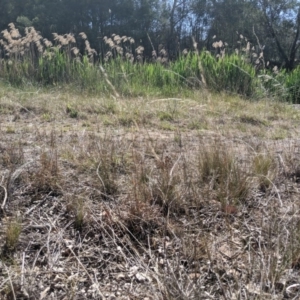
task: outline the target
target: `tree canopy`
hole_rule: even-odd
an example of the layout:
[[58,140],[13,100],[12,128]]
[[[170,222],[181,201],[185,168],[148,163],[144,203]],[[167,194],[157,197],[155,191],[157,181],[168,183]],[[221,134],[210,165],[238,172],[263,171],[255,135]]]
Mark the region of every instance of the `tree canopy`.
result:
[[143,45],[145,49],[144,54],[150,58],[152,51],[164,46],[170,58],[177,57],[185,47],[192,50],[205,48],[211,51],[213,42],[222,40],[227,45],[228,51],[234,51],[241,48],[241,36],[246,38],[242,41],[264,50],[264,59],[274,65],[292,69],[296,66],[299,58],[300,4],[298,0],[125,0],[14,0],[0,0],[0,29],[5,30],[12,21],[21,32],[26,27],[32,26],[41,33],[44,38],[52,39],[52,33],[64,34],[69,32],[77,36],[81,31],[86,33],[92,46],[103,56],[104,48],[103,38],[114,34],[132,36],[138,45]]

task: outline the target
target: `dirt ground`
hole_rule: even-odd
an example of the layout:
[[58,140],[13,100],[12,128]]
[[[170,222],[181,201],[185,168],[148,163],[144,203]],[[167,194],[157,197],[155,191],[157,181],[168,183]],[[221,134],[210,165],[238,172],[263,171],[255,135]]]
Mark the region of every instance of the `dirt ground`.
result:
[[[300,295],[300,226],[299,219],[300,146],[298,113],[288,108],[289,113],[298,117],[292,122],[287,115],[268,120],[269,124],[260,123],[261,117],[254,118],[256,110],[249,112],[250,118],[244,110],[227,115],[226,111],[218,117],[212,113],[205,128],[189,128],[188,117],[167,120],[159,114],[148,123],[141,123],[142,112],[132,121],[118,115],[88,113],[87,107],[80,116],[71,115],[70,109],[46,110],[42,106],[15,101],[10,104],[8,95],[2,95],[0,103],[0,251],[0,299],[298,299]],[[220,155],[221,160],[215,170],[204,178],[203,163],[210,153]],[[217,175],[222,163],[232,156],[236,165],[230,171],[225,183],[220,182]],[[253,162],[262,157],[257,166],[266,164],[267,172],[253,170]]]

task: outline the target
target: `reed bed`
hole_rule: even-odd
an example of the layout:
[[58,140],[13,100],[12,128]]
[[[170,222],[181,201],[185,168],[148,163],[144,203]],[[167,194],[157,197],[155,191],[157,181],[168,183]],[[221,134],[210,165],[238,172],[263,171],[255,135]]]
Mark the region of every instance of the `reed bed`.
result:
[[244,46],[232,53],[226,48],[226,44],[221,41],[213,43],[214,50],[211,54],[204,50],[199,53],[196,47],[190,51],[185,49],[179,57],[173,61],[169,60],[167,51],[160,45],[157,50],[153,48],[152,57],[147,59],[144,55],[144,47],[137,44],[133,38],[114,34],[110,37],[104,37],[103,53],[97,53],[95,49],[92,49],[85,33],[80,33],[78,38],[71,34],[60,35],[54,32],[52,41],[45,39],[32,27],[25,28],[23,36],[12,22],[7,30],[2,31],[2,38],[0,42],[1,55],[0,68],[0,77],[5,81],[14,85],[32,85],[53,86],[72,85],[75,89],[106,95],[112,94],[117,97],[122,96],[135,96],[156,95],[169,96],[184,95],[195,89],[207,89],[217,92],[225,92],[242,95],[248,98],[275,97],[281,100],[299,103],[299,94],[298,87],[300,69],[298,68],[288,74],[283,70],[269,71],[263,57],[263,51],[255,52],[255,48],[242,36]]

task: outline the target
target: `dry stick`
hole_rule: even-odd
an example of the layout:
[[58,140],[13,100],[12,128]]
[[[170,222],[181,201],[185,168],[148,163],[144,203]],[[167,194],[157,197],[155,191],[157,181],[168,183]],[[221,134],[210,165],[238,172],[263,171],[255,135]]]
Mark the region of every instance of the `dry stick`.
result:
[[[135,241],[140,245],[141,249],[144,249],[146,253],[147,250],[144,247],[138,240],[129,230],[125,225],[120,222],[118,222],[119,225],[128,232]],[[115,245],[118,247],[118,245],[117,245],[114,231],[112,231],[113,235],[106,230],[105,227],[102,227],[106,234],[111,237]],[[156,274],[157,271],[153,272],[152,273],[152,274],[156,281],[159,286],[160,289],[164,289],[163,288],[158,276],[161,276],[158,274]],[[130,248],[133,250],[137,257],[140,257],[139,253],[134,247]],[[119,250],[123,256],[126,261],[127,257],[127,256],[121,248]],[[101,226],[98,221],[94,216],[92,212],[92,216],[95,222]],[[147,271],[149,271],[148,269],[147,267]],[[109,209],[108,206],[107,209]],[[105,206],[106,208],[106,205]],[[123,244],[123,241],[122,242]]]
[[21,289],[23,289],[24,281],[24,271],[25,257],[25,252],[23,252],[22,257],[22,263],[21,278]]
[[24,215],[25,215],[25,216],[29,214],[38,207],[45,203],[45,201],[48,199],[46,198],[52,194],[52,191],[50,192],[45,196],[44,196],[42,200],[41,200],[35,205],[26,211]]
[[5,284],[9,281],[9,279],[5,279],[5,281],[4,279],[0,285],[0,291],[4,290],[1,288],[6,285]]
[[119,98],[120,96],[113,85],[108,78],[108,76],[104,69],[100,64],[99,66],[100,70],[104,76],[106,81],[113,91],[115,95],[116,98]]
[[300,284],[293,284],[291,285],[286,288],[286,292],[289,293],[291,293],[290,289],[291,290],[293,288],[299,287],[300,285]]
[[227,297],[225,289],[220,279],[220,277],[218,273],[214,271],[213,271],[216,277],[218,282],[221,289],[221,291],[225,300],[228,300],[228,297]]
[[[256,38],[257,42],[259,46],[259,48],[261,51],[262,52],[263,52],[263,48],[260,43],[258,36],[256,34],[254,26],[253,27],[253,33]],[[262,56],[263,67],[265,68],[265,63],[264,56]]]
[[37,260],[38,259],[40,254],[45,247],[46,249],[46,247],[44,244],[39,250],[37,253],[32,265],[31,269],[33,270],[36,264]]
[[114,200],[113,197],[109,196],[106,192],[106,187],[103,180],[100,175],[99,173],[99,169],[101,164],[101,162],[100,162],[97,167],[96,174],[97,172],[97,175],[103,186],[105,193],[103,193],[100,191],[96,189],[94,189],[100,193],[100,194],[105,196],[106,197],[112,199],[110,200]]
[[[90,274],[88,272],[84,265],[82,264],[80,260],[76,255],[72,249],[71,246],[66,245],[68,249],[72,252],[73,256],[74,256],[80,265],[86,273],[89,278],[90,279],[93,284],[94,282],[94,281]],[[101,299],[105,300],[105,298],[101,291],[100,290],[97,284],[96,285],[99,295],[103,298]]]
[[30,114],[31,114],[35,117],[36,117],[36,113],[35,115],[32,111],[29,110],[25,107],[20,104],[13,101],[9,101],[15,104],[20,107],[26,111]]
[[155,51],[155,49],[153,45],[152,41],[147,31],[147,36],[149,40],[152,47],[152,50]]
[[204,294],[208,297],[210,298],[208,299],[216,299],[214,297],[209,294],[209,293],[205,291]]
[[257,153],[253,147],[248,143],[247,142],[242,140],[243,139],[235,138],[233,140],[240,142],[244,144],[250,148],[251,148],[252,152],[253,151],[256,155]]
[[170,181],[169,182],[169,186],[171,182],[170,182],[172,178],[173,172],[175,168],[182,156],[182,153],[181,153],[176,161],[173,165],[169,173]]
[[4,198],[3,202],[1,206],[1,210],[4,211],[4,209],[7,199],[7,189],[3,186],[2,185],[3,179],[4,181],[4,176],[2,176],[1,183],[0,182],[0,187],[2,187],[4,191]]
[[[119,250],[123,256],[126,261],[127,255],[126,255],[122,249],[123,248],[119,248],[118,244],[116,242],[116,236],[113,230],[112,229],[112,234],[107,231],[103,226],[102,228],[109,237],[111,237],[114,243]],[[142,249],[146,252],[147,251],[146,249],[130,231],[123,223],[119,222],[118,223],[120,226],[122,228],[128,232],[134,240],[138,243],[141,248]],[[137,257],[140,257],[139,253],[135,248],[131,248],[135,253]],[[97,220],[92,213],[92,217],[97,224],[101,226]],[[104,206],[108,209],[109,209],[106,205]],[[123,244],[123,241],[122,242]]]
[[4,208],[6,204],[7,198],[7,190],[4,186],[0,185],[0,187],[2,187],[4,191],[4,199],[1,206],[1,210],[4,211]]
[[283,207],[283,203],[279,192],[276,186],[272,181],[271,179],[266,176],[262,175],[259,175],[265,178],[271,183],[274,188],[277,195],[279,201],[280,207]]
[[22,257],[22,263],[21,278],[21,290],[24,295],[29,298],[29,296],[27,292],[24,288],[24,276],[25,270],[24,272],[25,260],[25,252],[23,252]]
[[97,175],[102,184],[105,191],[106,191],[106,188],[104,183],[99,173],[99,169],[101,164],[101,162],[100,162],[97,167],[96,172]]
[[166,259],[166,263],[168,271],[169,272],[168,275],[170,275],[174,278],[171,278],[174,280],[174,284],[175,284],[178,290],[182,292],[181,288],[175,274],[174,273],[174,269],[170,264],[169,260]]
[[[151,103],[165,101],[173,100],[174,101],[181,101],[186,102],[188,101],[196,103],[194,102],[197,102],[191,99],[174,98],[173,98],[164,98],[160,99],[155,99],[151,101],[148,102]],[[204,105],[202,106],[207,106],[205,105]]]
[[279,153],[278,156],[280,163],[281,163],[284,170],[284,173],[287,174],[288,173],[288,169],[284,162],[284,161],[281,155]]
[[12,292],[14,300],[17,300],[15,293],[13,284],[11,278],[9,271],[5,264],[4,265],[4,266],[6,270],[9,280],[11,287]]

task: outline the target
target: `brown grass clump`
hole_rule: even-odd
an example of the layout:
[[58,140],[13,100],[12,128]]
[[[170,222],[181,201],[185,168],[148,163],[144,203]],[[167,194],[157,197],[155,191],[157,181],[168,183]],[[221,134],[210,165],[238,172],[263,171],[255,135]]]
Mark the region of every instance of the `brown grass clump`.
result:
[[205,190],[207,188],[210,194],[214,195],[216,200],[220,201],[225,212],[231,213],[235,212],[235,205],[245,202],[250,192],[250,178],[246,171],[241,168],[233,154],[233,150],[230,150],[230,146],[224,145],[216,140],[215,143],[200,149],[198,157],[198,168],[200,184],[203,183]]
[[256,155],[253,159],[253,171],[258,177],[258,184],[260,189],[262,190],[266,190],[272,185],[274,180],[276,177],[277,170],[277,166],[276,162],[271,154],[265,153],[267,154],[260,154]]
[[29,176],[29,180],[33,182],[31,187],[33,193],[43,193],[60,194],[60,178],[57,153],[55,152],[49,154],[43,151],[40,156],[39,162],[40,166],[33,174]]
[[16,219],[15,220],[11,219],[13,220],[9,220],[6,226],[5,240],[5,244],[3,250],[3,254],[6,256],[14,252],[16,249],[18,243],[22,228],[22,224],[20,220]]

